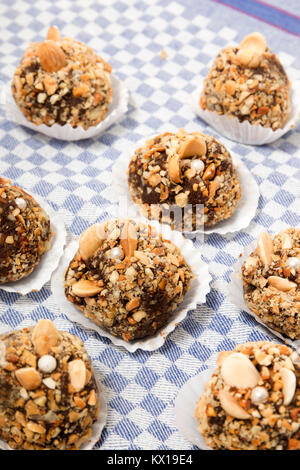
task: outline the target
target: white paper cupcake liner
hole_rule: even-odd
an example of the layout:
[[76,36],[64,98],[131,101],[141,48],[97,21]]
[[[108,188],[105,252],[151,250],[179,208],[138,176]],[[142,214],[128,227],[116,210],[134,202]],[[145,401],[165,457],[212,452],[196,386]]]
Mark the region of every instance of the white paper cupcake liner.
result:
[[59,214],[54,211],[47,203],[38,196],[31,194],[32,196],[48,214],[50,218],[51,229],[54,234],[51,239],[51,247],[47,252],[43,254],[39,264],[30,275],[18,281],[1,284],[0,289],[1,289],[7,292],[14,292],[22,295],[26,295],[33,291],[38,291],[43,287],[45,283],[49,281],[53,272],[57,267],[64,250],[64,248],[66,241],[66,229],[63,221]]
[[[247,227],[255,215],[257,209],[259,197],[259,188],[254,178],[251,173],[245,165],[237,156],[230,152],[239,177],[242,192],[242,196],[234,213],[230,218],[219,223],[215,226],[201,229],[191,232],[183,232],[187,235],[190,234],[195,237],[204,233],[206,234],[217,233],[222,235],[239,231]],[[121,154],[112,168],[112,176],[114,196],[128,210],[128,214],[133,217],[141,217],[139,205],[134,203],[129,192],[127,171],[131,159],[136,149],[144,145],[146,138],[138,142],[127,151]]]
[[81,127],[74,128],[69,124],[62,126],[58,124],[55,124],[50,127],[43,124],[37,125],[27,120],[17,105],[12,94],[10,84],[5,84],[1,91],[1,103],[4,108],[7,119],[15,122],[21,125],[42,133],[50,137],[67,141],[75,141],[95,137],[101,134],[110,126],[115,123],[127,112],[128,106],[129,93],[126,87],[118,78],[111,74],[111,82],[113,90],[113,94],[112,101],[105,119],[96,126],[93,126],[85,130]]
[[72,321],[82,325],[99,333],[100,335],[110,339],[112,343],[118,346],[122,346],[127,350],[132,353],[139,349],[147,351],[153,351],[161,347],[164,343],[166,338],[187,315],[189,311],[196,309],[198,304],[205,303],[207,295],[210,289],[209,285],[212,278],[209,272],[208,267],[202,260],[201,255],[201,251],[194,248],[192,241],[184,238],[181,233],[173,231],[167,226],[159,226],[159,224],[150,222],[150,224],[156,228],[158,232],[162,229],[163,237],[172,241],[180,250],[186,261],[190,266],[196,278],[192,281],[190,289],[186,294],[182,302],[178,307],[167,324],[160,329],[155,335],[130,342],[127,342],[120,338],[112,335],[108,332],[83,315],[79,309],[73,304],[67,300],[64,291],[64,275],[67,268],[78,248],[78,239],[73,240],[67,247],[60,264],[52,276],[51,283],[51,287],[55,300],[61,311]]
[[[98,389],[98,394],[100,401],[100,407],[99,412],[97,418],[92,427],[92,434],[88,440],[81,445],[79,450],[92,450],[101,437],[102,431],[106,424],[107,418],[107,404],[103,388],[101,384],[100,375],[94,368],[93,370]],[[6,442],[0,439],[0,450],[15,450],[10,447]]]
[[107,418],[107,403],[105,395],[103,388],[101,384],[101,380],[99,372],[93,368],[94,375],[96,380],[100,402],[100,409],[96,420],[92,427],[92,434],[90,438],[80,447],[80,450],[92,450],[101,437],[104,428],[106,424]]
[[175,422],[179,431],[189,442],[203,450],[213,450],[205,444],[205,440],[198,429],[198,422],[194,416],[196,404],[204,390],[204,385],[210,378],[214,370],[215,369],[209,369],[199,373],[199,374],[188,381],[180,391],[177,396],[174,406]]
[[245,261],[250,254],[256,249],[257,245],[257,240],[254,240],[250,245],[245,248],[243,254],[233,266],[233,271],[230,276],[230,282],[228,286],[228,300],[236,306],[241,310],[246,311],[250,315],[261,325],[283,341],[287,344],[294,348],[298,350],[300,347],[300,340],[293,340],[284,336],[279,332],[271,328],[267,325],[247,307],[244,300],[243,289],[243,284],[241,276],[241,272],[242,266]]
[[219,115],[216,111],[203,110],[199,103],[200,95],[203,88],[203,85],[196,90],[192,95],[191,100],[191,106],[193,111],[203,120],[218,132],[229,139],[243,144],[254,145],[262,145],[272,143],[294,128],[300,119],[300,80],[293,80],[291,87],[291,113],[290,118],[284,127],[275,131],[269,128],[266,128],[260,125],[252,125],[247,121],[241,122],[236,118],[229,118],[225,115]]

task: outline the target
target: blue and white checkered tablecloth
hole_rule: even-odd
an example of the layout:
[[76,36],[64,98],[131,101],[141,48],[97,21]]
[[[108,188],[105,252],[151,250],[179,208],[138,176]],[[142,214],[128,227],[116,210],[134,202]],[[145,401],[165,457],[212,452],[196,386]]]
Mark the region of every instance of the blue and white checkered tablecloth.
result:
[[[150,0],[2,0],[0,4],[1,29],[0,42],[0,81],[9,82],[28,42],[43,40],[49,25],[56,24],[65,36],[69,35],[90,45],[112,64],[114,74],[125,82],[130,92],[129,113],[99,138],[71,143],[51,139],[10,122],[3,117],[0,122],[0,174],[32,192],[40,195],[64,217],[69,233],[69,239],[77,235],[90,224],[108,217],[115,198],[111,191],[111,167],[122,151],[142,138],[160,131],[182,127],[201,130],[221,138],[194,115],[189,106],[190,95],[199,84],[199,77],[208,71],[210,63],[221,47],[233,41],[240,41],[244,35],[256,30],[262,31],[272,49],[278,52],[283,64],[300,76],[299,19],[295,15],[298,0],[285,1],[286,12],[280,12],[281,1]],[[292,225],[299,225],[300,126],[273,144],[256,148],[233,143],[221,137],[224,144],[241,157],[256,179],[261,195],[256,216],[247,229],[239,233],[223,236],[213,234],[206,237],[203,258],[209,264],[213,279],[206,304],[191,312],[167,339],[163,347],[154,352],[137,351],[133,354],[92,332],[71,323],[56,304],[48,282],[42,290],[23,297],[0,290],[0,332],[32,325],[41,317],[51,318],[58,328],[67,330],[81,337],[96,367],[100,371],[109,405],[107,425],[97,446],[102,449],[192,449],[192,445],[180,435],[174,424],[173,407],[175,397],[186,381],[200,371],[214,364],[219,350],[231,348],[243,341],[275,338],[245,313],[241,312],[227,300],[227,287],[232,266],[243,249],[264,229],[274,232]],[[168,56],[163,60],[160,54],[163,48]]]

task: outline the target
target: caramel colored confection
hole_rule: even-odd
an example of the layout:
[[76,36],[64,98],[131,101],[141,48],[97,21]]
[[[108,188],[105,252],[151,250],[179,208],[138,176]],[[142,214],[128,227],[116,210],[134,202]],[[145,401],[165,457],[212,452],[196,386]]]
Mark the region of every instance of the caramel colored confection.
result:
[[56,123],[62,126],[68,122],[74,128],[80,126],[87,129],[100,123],[106,116],[112,97],[112,90],[110,78],[111,66],[100,57],[89,47],[71,38],[60,38],[60,33],[56,27],[50,27],[47,38],[43,43],[32,43],[28,48],[20,64],[15,71],[12,87],[12,91],[17,104],[27,119],[38,125],[43,124],[50,126]]
[[199,430],[204,437],[207,445],[217,450],[300,450],[300,359],[299,355],[286,346],[269,342],[260,341],[237,346],[233,351],[225,351],[220,353],[217,363],[217,368],[205,386],[205,390],[196,405],[195,416],[199,425]]
[[221,115],[226,115],[231,118],[236,117],[241,122],[247,120],[251,124],[257,124],[274,130],[284,127],[290,116],[290,99],[289,95],[290,85],[287,75],[276,55],[268,48],[265,37],[258,33],[252,33],[244,38],[238,47],[227,47],[220,52],[204,82],[204,88],[201,94],[200,103],[203,110],[215,111]]
[[270,235],[265,232],[261,233],[258,239],[256,250],[248,257],[242,267],[243,286],[245,303],[266,325],[283,334],[293,339],[300,339],[300,229],[289,228],[290,229],[281,232],[272,239]]
[[12,332],[0,337],[0,438],[8,444],[12,449],[39,450],[55,450],[76,449],[91,436],[92,425],[96,419],[99,407],[98,392],[90,360],[81,340],[67,332],[57,331],[53,323],[49,320],[43,319],[34,327]]
[[127,219],[117,219],[93,225],[83,232],[80,238],[78,251],[70,263],[65,275],[65,292],[67,299],[76,305],[85,316],[114,335],[128,341],[151,335],[168,322],[172,314],[183,299],[194,277],[190,268],[186,263],[178,248],[170,241],[157,234],[151,226]]
[[[203,224],[208,227],[213,226],[219,222],[230,217],[233,213],[241,196],[241,190],[237,173],[232,162],[231,155],[223,145],[212,137],[198,132],[189,133],[181,129],[176,133],[165,133],[147,141],[144,147],[137,149],[130,163],[128,173],[128,180],[131,197],[139,206],[142,213],[150,219],[157,219],[162,222],[170,224],[172,228],[191,231],[199,229]],[[180,212],[171,211],[173,207]]]
[[50,227],[50,221],[49,217],[46,213],[34,199],[22,189],[11,184],[9,180],[0,178],[0,284],[21,279],[29,275],[38,265],[43,255],[50,247],[50,241],[52,234]]

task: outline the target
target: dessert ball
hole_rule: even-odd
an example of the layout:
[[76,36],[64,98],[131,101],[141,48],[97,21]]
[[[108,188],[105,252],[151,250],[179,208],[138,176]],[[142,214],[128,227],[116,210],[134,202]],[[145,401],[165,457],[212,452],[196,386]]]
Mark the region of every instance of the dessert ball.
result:
[[50,126],[56,123],[62,126],[68,123],[75,128],[81,126],[86,130],[91,126],[97,126],[105,117],[112,98],[112,90],[110,77],[111,66],[107,63],[89,47],[82,43],[71,38],[60,38],[60,33],[56,27],[50,27],[47,38],[43,43],[31,43],[15,72],[12,87],[13,95],[17,104],[27,119],[38,125],[43,124]]
[[68,300],[75,304],[85,316],[114,335],[128,341],[151,335],[168,322],[172,314],[183,299],[190,286],[193,276],[191,269],[185,261],[179,249],[171,242],[158,235],[152,227],[139,222],[127,219],[116,219],[93,225],[83,232],[80,238],[78,251],[70,263],[65,275],[65,294]]
[[131,197],[139,206],[143,214],[150,219],[157,219],[162,222],[170,224],[173,229],[192,231],[199,229],[203,224],[208,227],[216,225],[217,223],[230,217],[235,210],[241,195],[241,190],[237,173],[233,165],[231,156],[227,149],[213,137],[197,132],[189,133],[181,129],[176,133],[165,133],[147,141],[143,147],[136,150],[130,162],[128,173],[128,181]]
[[16,281],[29,275],[37,266],[41,260],[42,256],[50,247],[50,240],[52,235],[49,216],[46,213],[34,199],[21,188],[15,186],[8,180],[0,178],[0,285],[12,281]]
[[257,247],[251,255],[247,258],[242,267],[242,273],[244,297],[246,305],[268,326],[288,337],[292,339],[300,339],[300,229],[289,228],[290,229],[281,232],[272,239],[270,235],[265,232],[261,233],[258,239]]
[[0,438],[8,444],[12,449],[35,450],[55,450],[78,449],[81,444],[90,437],[93,423],[96,419],[99,407],[98,391],[90,360],[81,340],[69,333],[57,330],[50,320],[42,319],[33,328],[27,328],[0,336]]
[[205,386],[205,391],[201,396],[196,406],[195,415],[199,425],[198,429],[205,439],[207,445],[217,450],[300,450],[300,407],[300,357],[287,346],[268,342],[261,341],[256,343],[248,343],[238,346],[232,351],[221,352],[217,362],[217,368]]
[[214,62],[204,82],[204,87],[200,99],[200,104],[203,110],[215,111],[220,115],[225,115],[231,118],[236,117],[240,122],[247,121],[251,124],[258,125],[276,130],[283,127],[290,117],[290,83],[285,71],[277,57],[268,47],[264,36],[259,33],[252,33],[244,38],[238,47],[227,47],[220,52]]

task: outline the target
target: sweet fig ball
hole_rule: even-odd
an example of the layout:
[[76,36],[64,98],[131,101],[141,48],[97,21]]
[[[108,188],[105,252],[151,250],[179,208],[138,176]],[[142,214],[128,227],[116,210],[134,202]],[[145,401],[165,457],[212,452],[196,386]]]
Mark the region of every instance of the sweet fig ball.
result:
[[229,151],[213,137],[199,132],[186,132],[183,128],[175,133],[165,133],[147,141],[143,147],[137,149],[130,162],[128,172],[129,191],[134,202],[137,203],[143,215],[150,219],[155,219],[168,224],[174,229],[182,231],[194,231],[204,226],[211,227],[226,219],[230,218],[236,209],[241,196],[241,189],[237,172],[234,166]]
[[0,178],[0,285],[12,281],[17,281],[31,274],[40,262],[44,253],[49,250],[51,243],[51,238],[53,234],[51,230],[49,217],[44,210],[35,200],[35,199],[19,187],[15,186],[8,180]]
[[8,444],[12,449],[33,450],[66,450],[77,449],[92,435],[92,426],[96,419],[100,406],[97,386],[90,360],[81,340],[68,332],[58,331],[55,326],[50,320],[41,319],[35,327],[22,329],[0,336],[0,438]]
[[194,277],[191,269],[185,260],[178,247],[170,241],[165,239],[149,225],[128,219],[115,219],[99,224],[94,224],[81,234],[78,250],[70,263],[65,275],[65,295],[85,316],[115,336],[120,337],[126,341],[130,341],[152,335],[168,322],[173,313],[184,298]]
[[300,356],[285,345],[262,341],[256,343],[248,343],[238,346],[232,351],[225,351],[220,353],[217,363],[217,368],[205,385],[205,389],[196,406],[195,415],[199,425],[199,430],[205,439],[207,445],[217,450],[300,450],[300,417],[299,413],[300,397]]
[[56,27],[50,27],[45,41],[41,43],[31,43],[15,72],[12,84],[12,90],[16,103],[27,119],[37,125],[43,124],[50,126],[56,123],[62,126],[68,123],[74,128],[81,127],[85,130],[100,123],[106,116],[112,99],[111,72],[111,66],[86,45],[71,38],[61,38],[59,31]]
[[252,33],[244,38],[238,46],[234,47],[230,46],[222,50],[218,55],[204,82],[204,87],[201,94],[200,103],[203,110],[214,111],[220,115],[225,115],[230,118],[236,118],[241,122],[247,121],[252,125],[258,125],[275,130],[284,127],[290,116],[290,82],[282,65],[274,53],[269,49],[265,37],[259,33]]

